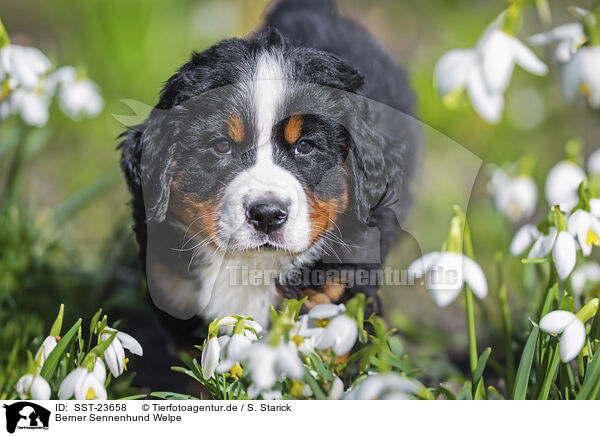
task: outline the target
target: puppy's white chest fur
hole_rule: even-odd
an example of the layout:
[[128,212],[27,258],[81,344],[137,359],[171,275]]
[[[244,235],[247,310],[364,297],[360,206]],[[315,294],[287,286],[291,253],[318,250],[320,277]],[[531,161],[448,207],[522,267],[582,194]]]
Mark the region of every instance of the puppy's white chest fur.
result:
[[205,321],[210,322],[217,318],[229,315],[239,315],[250,316],[264,326],[268,325],[270,316],[270,305],[276,307],[283,300],[276,287],[276,280],[282,268],[290,264],[290,259],[279,254],[267,252],[247,254],[225,255],[213,252],[198,270],[201,286],[198,296],[198,306]]

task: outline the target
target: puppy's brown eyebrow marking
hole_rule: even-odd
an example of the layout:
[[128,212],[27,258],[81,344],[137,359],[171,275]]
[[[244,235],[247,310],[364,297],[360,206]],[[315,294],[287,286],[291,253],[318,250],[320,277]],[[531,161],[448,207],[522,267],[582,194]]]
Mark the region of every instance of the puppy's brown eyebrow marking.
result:
[[227,121],[228,130],[228,134],[236,143],[240,143],[243,141],[245,134],[243,122],[241,118],[236,113],[231,113]]
[[284,136],[286,140],[289,144],[293,144],[300,138],[303,124],[303,121],[300,115],[294,115],[291,116],[284,130]]

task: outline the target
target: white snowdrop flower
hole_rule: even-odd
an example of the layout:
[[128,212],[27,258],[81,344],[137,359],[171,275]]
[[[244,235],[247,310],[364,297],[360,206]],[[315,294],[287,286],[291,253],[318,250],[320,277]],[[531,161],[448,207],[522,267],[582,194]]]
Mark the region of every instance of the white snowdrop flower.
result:
[[570,279],[571,283],[571,287],[574,292],[576,296],[580,296],[588,283],[596,283],[600,282],[600,266],[597,262],[590,261],[575,269],[572,274]]
[[345,312],[345,308],[344,304],[321,303],[316,305],[305,315],[300,316],[298,322],[298,327],[294,333],[300,336],[307,338],[316,336],[322,332],[324,327],[329,323],[331,319]]
[[248,388],[247,393],[250,399],[256,399],[261,394],[263,400],[277,400],[281,399],[282,395],[281,391],[277,390],[262,390],[255,385],[256,384],[251,384]]
[[510,244],[510,251],[511,255],[516,257],[524,252],[528,248],[532,245],[535,240],[541,236],[541,232],[537,228],[537,227],[531,224],[526,224],[518,230]]
[[230,338],[225,336],[220,345],[223,344],[220,348],[219,356],[224,360],[217,366],[216,371],[219,373],[223,373],[228,371],[236,364],[240,361],[245,360],[252,345],[252,341],[243,334],[237,333]]
[[503,14],[489,26],[480,38],[473,49],[457,49],[451,50],[442,56],[435,67],[434,76],[438,91],[443,98],[455,92],[465,89],[474,108],[483,119],[494,124],[500,120],[504,107],[504,93],[508,86],[516,63],[532,74],[543,75],[547,73],[547,66],[537,58],[535,54],[518,39],[500,30]]
[[219,358],[221,346],[217,337],[213,337],[207,341],[203,348],[201,358],[201,364],[203,378],[207,380],[213,377],[219,362]]
[[587,41],[584,33],[583,26],[579,23],[567,23],[556,27],[547,32],[534,35],[528,38],[528,42],[534,45],[544,45],[555,42],[558,42],[554,55],[555,61],[562,64],[568,62],[576,51]]
[[522,175],[514,177],[510,177],[505,171],[500,168],[496,167],[493,171],[488,185],[488,189],[493,196],[495,207],[512,222],[516,222],[531,217],[535,211],[537,200],[537,187],[531,176]]
[[481,66],[478,62],[478,57],[475,49],[453,49],[443,55],[437,63],[434,72],[434,78],[439,95],[444,98],[465,90],[476,112],[487,122],[496,123],[500,120],[505,104],[503,94],[491,92],[485,85]]
[[548,68],[525,44],[515,37],[509,35],[500,29],[497,24],[493,24],[481,37],[476,46],[480,59],[484,80],[490,92],[495,93],[503,93],[507,88],[511,78],[515,65],[519,65],[525,70],[532,74],[541,76],[547,74]]
[[329,391],[328,398],[331,400],[337,400],[341,398],[344,392],[344,386],[343,382],[338,376],[334,376],[333,381],[332,379],[331,386]]
[[570,161],[561,161],[550,170],[547,177],[545,187],[545,192],[546,198],[550,206],[558,205],[563,212],[568,212],[578,203],[579,199],[578,188],[580,184],[587,177],[582,168]]
[[571,235],[576,236],[584,256],[590,256],[592,249],[592,245],[598,245],[600,233],[600,221],[592,214],[586,211],[579,209],[574,212],[569,218],[567,222],[568,230]]
[[355,320],[344,314],[341,314],[332,319],[323,330],[315,339],[315,348],[322,350],[331,348],[334,353],[339,356],[343,355],[349,352],[355,344],[358,334],[358,328]]
[[409,399],[409,394],[416,392],[417,388],[417,384],[411,380],[394,373],[388,373],[384,374],[377,374],[369,375],[353,388],[344,396],[343,400],[405,400]]
[[296,344],[299,353],[306,355],[312,354],[315,350],[315,339],[323,329],[318,327],[310,328],[308,326],[308,321],[309,319],[307,315],[303,315],[299,317],[298,327],[290,333],[292,342]]
[[71,66],[65,66],[56,70],[48,79],[51,86],[58,86],[58,92],[59,106],[64,113],[71,118],[76,119],[82,116],[93,117],[99,114],[103,108],[104,102],[100,95],[99,88],[93,81],[85,78],[78,78],[77,73],[75,68]]
[[21,399],[26,399],[30,398],[36,400],[49,400],[51,395],[51,389],[47,381],[39,375],[25,374],[18,381],[15,388],[17,393]]
[[589,202],[590,209],[590,213],[597,218],[600,218],[600,199],[595,198],[597,199],[590,199]]
[[298,347],[298,351],[305,355],[311,354],[316,348],[321,350],[332,348],[335,354],[340,355],[346,354],[352,347],[356,341],[358,332],[356,322],[345,314],[345,306],[341,304],[322,303],[315,306],[305,315],[299,317],[296,329],[291,332],[292,336],[292,340]]
[[574,314],[570,312],[561,310],[556,310],[545,315],[540,321],[539,326],[542,331],[553,334],[560,334],[559,344],[560,346],[560,354],[562,362],[568,362],[575,358],[584,347],[586,338],[586,332],[584,323]]
[[589,157],[587,163],[587,168],[589,173],[592,174],[596,174],[600,175],[600,149],[596,149]]
[[76,400],[107,400],[107,393],[104,384],[106,377],[106,369],[101,359],[97,358],[92,371],[90,371],[86,368],[77,368],[67,375],[60,386],[58,395],[59,399],[64,400],[72,398],[74,396]]
[[568,101],[572,102],[581,94],[586,98],[590,107],[595,109],[600,107],[600,74],[597,73],[600,71],[600,45],[581,47],[562,68],[562,78],[563,90]]
[[107,348],[104,354],[104,357],[109,368],[112,374],[115,378],[121,375],[127,368],[127,364],[128,360],[125,356],[125,349],[129,350],[132,353],[141,356],[143,355],[143,349],[137,340],[131,336],[123,332],[107,327],[101,335],[101,340],[104,341],[109,338],[111,332],[117,332],[113,340]]
[[480,298],[485,298],[488,291],[487,281],[481,267],[472,259],[460,253],[450,252],[433,252],[427,254],[411,263],[408,268],[408,273],[416,278],[420,278],[427,274],[426,287],[437,305],[441,307],[447,306],[457,298],[463,288],[464,284],[468,284],[475,295]]
[[47,336],[44,340],[35,355],[35,360],[40,362],[40,365],[43,366],[46,360],[49,355],[57,345],[57,341],[56,337],[52,336]]
[[0,84],[8,77],[10,89],[22,88],[30,90],[38,87],[41,79],[49,70],[51,66],[49,59],[38,49],[31,47],[27,47],[13,44],[0,49]]
[[560,231],[559,233],[555,227],[550,227],[548,235],[541,235],[534,244],[529,253],[528,258],[533,259],[546,257],[552,251],[552,256],[558,275],[561,280],[565,280],[572,271],[575,265],[576,261],[577,244],[573,236],[567,231]]
[[270,345],[262,342],[258,342],[253,344],[249,352],[248,365],[252,381],[256,388],[262,391],[270,389],[278,380],[285,377],[299,380],[303,378],[304,368],[302,363],[297,353],[295,344],[291,342],[287,343],[281,343],[275,346]]
[[42,127],[48,122],[49,114],[49,108],[51,96],[43,88],[35,89],[28,89],[20,88],[11,92],[7,98],[8,109],[4,109],[11,115],[18,114],[27,125],[38,127]]

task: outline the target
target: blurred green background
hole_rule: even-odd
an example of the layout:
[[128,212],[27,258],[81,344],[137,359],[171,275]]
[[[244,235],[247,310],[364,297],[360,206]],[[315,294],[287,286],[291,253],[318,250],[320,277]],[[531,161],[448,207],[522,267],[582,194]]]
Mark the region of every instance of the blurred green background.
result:
[[[83,0],[4,0],[0,6],[0,16],[14,43],[38,47],[48,55],[56,66],[71,65],[86,69],[88,76],[99,84],[106,106],[100,117],[75,123],[53,107],[49,124],[39,133],[47,143],[29,162],[21,193],[32,221],[51,213],[68,197],[102,177],[112,178],[111,186],[55,231],[60,242],[59,253],[52,251],[52,259],[27,260],[9,296],[6,279],[0,283],[1,319],[0,354],[8,355],[18,329],[28,324],[31,336],[42,333],[55,314],[60,301],[67,302],[66,312],[72,318],[90,313],[100,306],[116,313],[145,310],[138,303],[143,289],[139,283],[128,206],[128,193],[118,165],[117,136],[125,129],[112,115],[131,115],[131,110],[120,101],[129,98],[154,106],[162,84],[195,50],[202,50],[223,38],[246,35],[258,25],[268,2],[263,0]],[[506,96],[507,105],[503,120],[497,127],[484,123],[466,102],[453,112],[444,107],[436,94],[432,78],[435,62],[449,48],[470,47],[507,3],[502,1],[451,1],[441,0],[373,1],[339,0],[340,8],[368,28],[408,70],[418,99],[417,116],[425,125],[425,157],[428,173],[419,175],[435,188],[419,199],[411,219],[426,230],[427,240],[418,241],[425,252],[440,246],[447,233],[450,214],[445,200],[469,183],[454,180],[447,166],[453,162],[452,149],[444,149],[449,137],[488,164],[516,160],[526,153],[533,153],[537,158],[534,176],[540,187],[539,204],[544,210],[543,181],[548,169],[563,157],[564,142],[575,136],[583,138],[586,156],[599,145],[600,126],[597,113],[567,105],[561,92],[559,70],[552,64],[549,78],[534,77],[517,68]],[[447,369],[443,354],[458,366],[467,357],[461,302],[445,310],[437,309],[422,289],[385,289],[385,299],[393,304],[386,315],[406,335],[411,352]],[[480,315],[498,311],[494,287],[496,277],[493,257],[496,250],[506,251],[514,230],[493,209],[483,170],[476,179],[468,209],[476,256],[485,269],[492,293],[479,307]],[[523,270],[514,259],[505,266],[514,273],[508,288],[517,319],[523,322],[531,295],[518,287]],[[421,253],[414,242],[400,245],[389,263],[404,267]],[[521,38],[546,29],[532,7],[527,13]],[[552,0],[553,25],[570,22],[565,2]],[[18,317],[28,320],[12,333],[4,326]],[[535,50],[549,64],[552,49],[548,47]],[[34,244],[37,236],[17,242],[19,250]],[[24,307],[19,292],[39,301]],[[6,175],[9,159],[5,155],[0,161],[0,173]],[[481,327],[495,341],[493,321]],[[588,7],[591,1],[580,1],[577,6]],[[0,124],[0,142],[3,128],[11,123]]]

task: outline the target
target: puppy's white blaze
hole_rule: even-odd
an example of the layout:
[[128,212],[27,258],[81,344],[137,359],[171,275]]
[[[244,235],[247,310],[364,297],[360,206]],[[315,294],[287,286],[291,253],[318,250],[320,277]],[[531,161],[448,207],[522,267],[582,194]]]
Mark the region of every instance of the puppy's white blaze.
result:
[[271,138],[273,127],[277,121],[277,110],[282,101],[284,94],[286,76],[281,59],[275,54],[266,52],[260,55],[258,59],[254,79],[253,97],[255,106],[257,125],[257,164],[272,164],[273,146],[272,148]]

